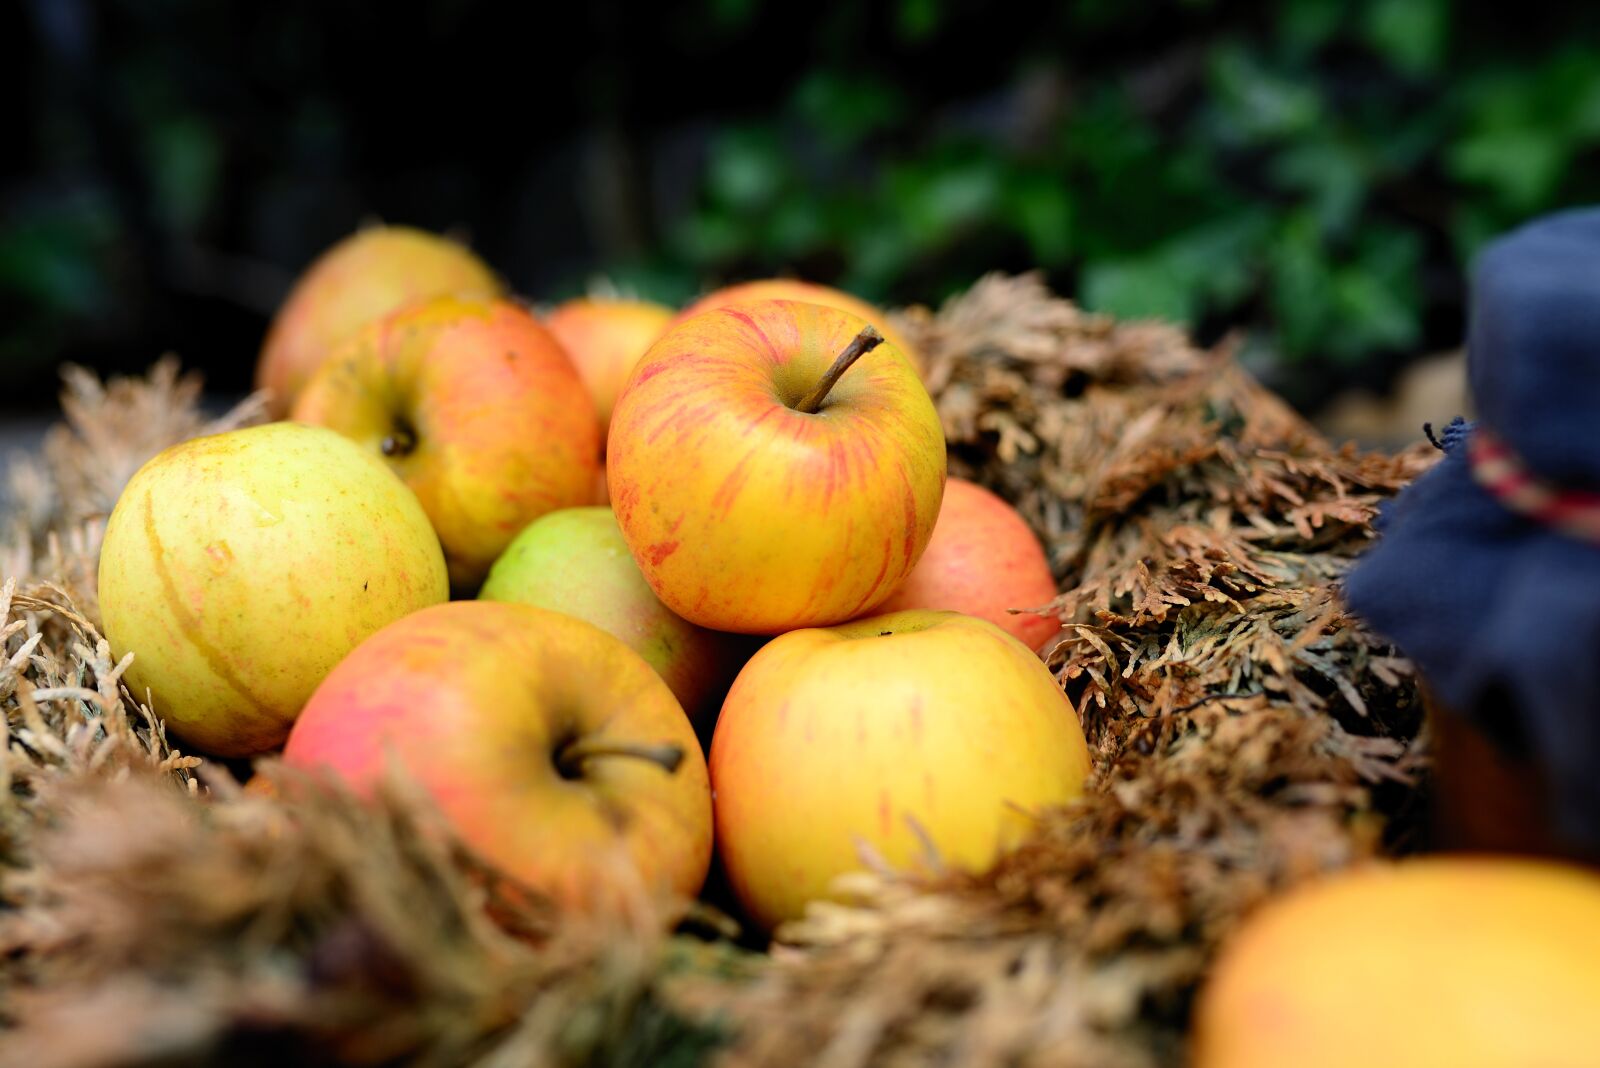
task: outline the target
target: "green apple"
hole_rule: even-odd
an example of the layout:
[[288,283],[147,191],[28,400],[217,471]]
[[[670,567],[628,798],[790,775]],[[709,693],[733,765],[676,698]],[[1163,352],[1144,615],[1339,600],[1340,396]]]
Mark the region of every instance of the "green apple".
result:
[[154,710],[180,738],[207,752],[228,756],[264,752],[281,744],[306,700],[332,667],[366,637],[398,618],[446,599],[448,591],[443,552],[415,496],[374,456],[329,430],[281,423],[195,439],[167,449],[143,466],[126,486],[109,519],[99,563],[99,597],[105,632],[116,656],[135,653],[126,680],[136,696],[152,695]]
[[653,593],[630,553],[609,507],[584,507],[551,512],[524,528],[493,566],[478,598],[484,600],[530,604],[588,621],[627,644],[658,672],[698,726],[708,726],[737,664],[737,639],[690,623],[669,610]]

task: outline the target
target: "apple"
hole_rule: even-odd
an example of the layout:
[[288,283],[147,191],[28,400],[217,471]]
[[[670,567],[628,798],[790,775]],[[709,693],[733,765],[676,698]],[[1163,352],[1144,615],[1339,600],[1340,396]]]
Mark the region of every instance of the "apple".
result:
[[445,566],[437,539],[414,495],[376,458],[328,430],[281,423],[197,438],[167,449],[141,467],[121,494],[108,521],[99,563],[98,584],[104,631],[116,656],[135,653],[125,679],[135,695],[151,694],[154,710],[179,738],[209,753],[236,757],[278,747],[312,690],[345,654],[383,625],[448,597]]
[[439,295],[497,296],[502,288],[490,269],[468,249],[448,239],[406,226],[377,226],[361,230],[330,248],[303,273],[271,324],[257,364],[256,387],[267,391],[269,410],[279,419],[288,412],[299,392],[328,354],[368,322],[422,299]]
[[904,354],[921,375],[925,369],[922,356],[902,333],[894,328],[890,320],[880,309],[846,292],[819,284],[788,278],[771,278],[734,284],[705,295],[682,311],[678,317],[679,322],[715,308],[758,300],[789,300],[823,305],[840,309],[873,324],[888,343]]
[[977,484],[957,478],[949,478],[931,541],[908,578],[877,610],[883,612],[916,609],[953,610],[990,621],[1035,650],[1061,628],[1058,618],[1025,611],[1047,605],[1058,593],[1043,547],[1024,519],[1002,499]]
[[545,317],[544,324],[565,349],[594,400],[604,434],[616,401],[632,369],[673,318],[673,311],[665,306],[649,302],[603,299],[577,299],[559,305]]
[[330,674],[309,701],[284,750],[286,764],[310,771],[325,768],[365,795],[394,769],[407,776],[431,798],[462,842],[502,873],[570,908],[591,909],[625,903],[635,889],[692,898],[706,877],[712,844],[711,801],[705,764],[691,726],[665,683],[636,653],[592,624],[533,606],[475,601],[436,606],[395,622],[360,645]]
[[607,450],[607,482],[622,534],[652,590],[671,610],[692,622],[716,630],[764,634],[849,620],[883,602],[907,577],[932,533],[945,477],[945,440],[932,402],[908,361],[863,320],[839,309],[787,301],[764,301],[716,309],[681,323],[661,338],[638,365],[613,414]]
[[736,897],[752,919],[767,929],[801,915],[807,902],[827,896],[835,877],[862,868],[861,843],[895,867],[907,868],[925,853],[924,835],[947,865],[981,871],[1030,832],[1033,812],[1081,797],[1090,762],[1077,717],[1049,671],[1031,650],[989,622],[949,612],[909,611],[780,635],[755,654],[734,682],[717,723],[710,756],[718,849]]
[[1199,1068],[1249,1068],[1286,1065],[1308,1068],[1374,1064],[1468,1068],[1594,1064],[1600,1049],[1600,877],[1590,870],[1547,862],[1487,856],[1443,856],[1365,867],[1304,885],[1254,912],[1224,945],[1197,1003],[1191,1064]]
[[551,510],[592,503],[599,468],[600,436],[592,404],[563,350],[526,310],[509,301],[439,297],[403,310],[368,326],[324,363],[293,407],[295,421],[331,427],[385,460],[418,496],[442,543],[452,582],[458,589],[474,589],[514,536],[529,522]]
[[532,522],[515,539],[491,569],[478,597],[482,600],[530,604],[588,621],[625,643],[657,671],[698,726],[713,718],[730,677],[734,648],[731,637],[696,626],[673,613],[655,596],[630,555],[610,508],[588,507],[554,511]]

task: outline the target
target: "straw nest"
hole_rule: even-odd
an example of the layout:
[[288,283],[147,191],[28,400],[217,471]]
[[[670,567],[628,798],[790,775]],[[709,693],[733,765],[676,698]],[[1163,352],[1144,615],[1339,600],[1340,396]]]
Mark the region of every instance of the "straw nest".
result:
[[1409,665],[1347,615],[1338,597],[1339,576],[1370,538],[1378,506],[1431,462],[1421,450],[1390,456],[1334,447],[1236,366],[1226,345],[1204,352],[1173,328],[1088,315],[1029,277],[988,277],[938,311],[909,309],[902,323],[929,358],[929,384],[946,427],[953,473],[985,483],[1016,504],[1044,539],[1060,582],[1061,637],[1047,659],[1083,720],[1096,768],[1082,804],[1041,815],[1034,839],[986,873],[946,872],[933,854],[914,876],[866,869],[760,953],[723,938],[727,922],[707,910],[670,932],[651,901],[600,925],[511,890],[448,839],[424,801],[398,779],[371,805],[264,761],[261,771],[293,804],[237,787],[234,771],[181,753],[98,632],[94,564],[104,520],[128,476],[164,445],[262,418],[254,404],[210,422],[198,411],[198,385],[164,361],[144,379],[103,384],[79,370],[66,373],[65,418],[38,455],[13,460],[0,536],[0,697],[9,737],[0,761],[0,1061],[49,1068],[183,1064],[538,1065],[542,1064],[1157,1065],[1180,1061],[1190,1000],[1216,945],[1257,901],[1295,881],[1408,845],[1426,774],[1419,701]]

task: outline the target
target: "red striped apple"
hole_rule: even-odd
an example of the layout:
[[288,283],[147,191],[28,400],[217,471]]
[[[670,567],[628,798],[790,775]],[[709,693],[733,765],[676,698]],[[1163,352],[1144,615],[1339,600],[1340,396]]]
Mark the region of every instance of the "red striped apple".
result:
[[612,416],[606,471],[615,513],[627,544],[655,594],[678,615],[711,629],[760,634],[841,622],[871,610],[904,581],[926,545],[938,512],[945,471],[944,438],[932,401],[905,357],[863,320],[839,309],[787,301],[762,301],[716,309],[681,323],[657,342],[636,369]]
[[616,401],[634,367],[657,338],[663,333],[673,316],[671,308],[649,302],[601,299],[577,299],[559,305],[545,317],[544,324],[565,349],[594,400],[604,434]]
[[418,304],[370,325],[328,359],[305,389],[292,411],[295,421],[326,426],[347,436],[386,461],[418,495],[442,542],[452,582],[458,589],[474,589],[509,542],[528,522],[552,510],[591,503],[596,491],[600,449],[598,422],[586,392],[562,349],[526,310],[511,302],[442,297]]
[[921,374],[925,369],[922,356],[881,310],[853,295],[831,287],[791,278],[772,278],[744,282],[725,287],[702,297],[680,313],[676,321],[680,322],[714,308],[758,300],[788,300],[822,305],[837,308],[872,323],[888,343],[898,349]]
[[988,622],[953,613],[914,611],[878,616],[827,629],[796,630],[776,638],[755,654],[736,679],[717,723],[710,758],[718,849],[735,894],[749,917],[767,929],[801,915],[807,902],[825,897],[837,876],[862,868],[861,844],[895,867],[906,868],[925,853],[925,835],[947,865],[981,870],[1030,831],[1033,811],[1080,797],[1089,767],[1087,747],[1075,714],[1050,672],[1032,651]]
[[696,725],[708,728],[734,671],[737,646],[734,637],[703,629],[672,613],[652,592],[628,551],[610,508],[589,506],[548,513],[525,528],[493,566],[479,594],[479,599],[529,604],[586,620],[626,643],[661,675]]
[[917,609],[951,610],[986,619],[1035,650],[1061,628],[1057,617],[1025,611],[1047,605],[1058,591],[1041,543],[1023,518],[1001,498],[972,482],[951,477],[947,482],[939,516],[929,545],[906,581],[878,610],[883,612]]
[[526,605],[458,601],[410,615],[374,635],[339,664],[310,699],[283,751],[286,764],[308,770],[327,769],[364,794],[393,769],[408,776],[431,797],[463,843],[506,875],[574,909],[602,909],[625,903],[639,891],[692,898],[707,875],[712,842],[710,797],[704,760],[688,720],[660,676],[621,642],[586,622]]
[[256,387],[267,391],[270,411],[279,419],[288,412],[301,389],[331,351],[371,321],[420,300],[439,295],[496,296],[501,286],[489,268],[467,248],[449,240],[414,228],[377,226],[364,229],[331,247],[304,272],[273,320],[258,360]]
[[439,544],[417,500],[377,459],[328,430],[280,423],[198,438],[169,448],[143,466],[124,489],[109,520],[99,561],[98,586],[104,629],[115,655],[135,654],[125,679],[136,695],[153,694],[153,707],[174,734],[206,752],[228,756],[254,754],[280,746],[312,690],[343,656],[369,635],[401,616],[445,600],[449,592]]

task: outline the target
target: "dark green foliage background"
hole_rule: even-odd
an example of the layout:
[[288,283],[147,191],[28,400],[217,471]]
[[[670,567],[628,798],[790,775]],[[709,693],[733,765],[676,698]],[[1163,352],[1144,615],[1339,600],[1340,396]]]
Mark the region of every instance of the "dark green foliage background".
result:
[[1600,199],[1600,9],[1438,0],[1290,0],[1275,4],[1077,0],[1036,9],[954,0],[793,7],[742,0],[700,0],[670,8],[593,3],[573,28],[483,2],[288,3],[253,13],[189,0],[60,4],[88,18],[96,57],[83,78],[43,29],[52,0],[35,0],[7,37],[26,108],[0,191],[0,368],[48,367],[61,356],[136,365],[169,346],[240,387],[266,314],[304,260],[367,216],[465,229],[517,288],[541,298],[578,291],[598,271],[646,295],[677,302],[720,280],[791,271],[889,302],[939,299],[989,269],[1045,268],[1053,285],[1099,310],[1183,321],[1208,337],[1247,327],[1255,363],[1302,404],[1349,380],[1379,381],[1408,355],[1459,341],[1463,265],[1486,238],[1541,211]]

